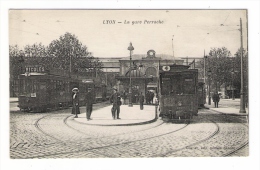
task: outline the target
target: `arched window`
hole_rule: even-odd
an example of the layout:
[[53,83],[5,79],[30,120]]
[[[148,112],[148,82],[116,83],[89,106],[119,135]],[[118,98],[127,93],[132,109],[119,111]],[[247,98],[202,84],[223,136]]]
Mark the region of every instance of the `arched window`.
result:
[[156,72],[157,73],[156,69],[154,67],[150,67],[148,68],[147,68],[145,73],[147,76],[151,76],[151,74],[154,78],[155,77],[157,76]]
[[[132,70],[131,72],[131,77],[141,77],[142,76],[140,71],[138,70]],[[130,69],[126,74],[125,76],[128,77],[130,76],[129,73],[130,73]]]

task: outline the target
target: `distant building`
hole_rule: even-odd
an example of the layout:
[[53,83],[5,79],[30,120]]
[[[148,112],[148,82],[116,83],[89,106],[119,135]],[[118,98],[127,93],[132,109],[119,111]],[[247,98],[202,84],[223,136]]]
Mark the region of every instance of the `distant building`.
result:
[[[145,54],[138,54],[132,55],[132,69],[131,73],[133,93],[138,93],[143,92],[144,95],[147,90],[156,90],[159,67],[164,66],[176,64],[186,65],[191,63],[190,59],[186,61],[182,58],[177,58],[173,59],[173,57],[169,55],[161,54],[157,54],[154,50],[150,50]],[[101,69],[106,77],[102,81],[102,83],[106,84],[108,88],[112,88],[112,86],[116,86],[120,92],[124,90],[129,91],[130,65],[130,57],[129,56],[125,57],[121,57],[111,58],[100,57],[96,58],[102,63]],[[11,79],[10,80],[10,97],[14,97],[18,95],[18,82],[17,77],[14,77],[12,72],[10,72]],[[23,66],[23,70],[28,69],[27,66]],[[36,70],[29,70],[33,72],[39,72]],[[40,62],[42,58],[39,58],[39,62]],[[31,58],[26,58],[27,61]],[[112,79],[114,82],[110,83]],[[78,75],[77,77],[82,77]]]
[[132,69],[130,69],[130,58],[126,57],[119,59],[120,66],[120,70],[119,75],[115,77],[117,80],[117,87],[119,90],[119,92],[125,91],[128,92],[130,87],[130,73],[131,75],[132,93],[133,99],[133,103],[137,101],[137,98],[141,91],[144,95],[149,90],[151,90],[156,93],[157,89],[157,82],[159,74],[159,67],[162,66],[166,66],[176,64],[181,65],[183,64],[183,60],[179,59],[173,59],[172,56],[162,55],[156,55],[156,52],[153,50],[149,50],[146,55],[133,55],[132,58],[131,62]]

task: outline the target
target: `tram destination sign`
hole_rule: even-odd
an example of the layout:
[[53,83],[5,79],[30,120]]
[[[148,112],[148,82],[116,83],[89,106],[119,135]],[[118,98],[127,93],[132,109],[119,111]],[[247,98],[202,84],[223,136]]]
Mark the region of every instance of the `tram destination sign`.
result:
[[44,67],[39,65],[34,65],[36,66],[26,66],[25,69],[26,72],[34,72],[41,73],[45,72],[45,68]]

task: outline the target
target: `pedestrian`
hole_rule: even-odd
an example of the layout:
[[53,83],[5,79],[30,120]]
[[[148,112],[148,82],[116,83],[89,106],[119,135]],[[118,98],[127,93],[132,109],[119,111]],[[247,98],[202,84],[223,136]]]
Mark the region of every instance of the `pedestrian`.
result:
[[140,110],[143,110],[144,97],[142,93],[143,92],[140,92],[139,99],[140,106]]
[[[120,111],[120,107],[122,103],[121,102],[121,98],[118,92],[117,93],[117,89],[114,88],[114,92],[111,96],[110,99],[110,103],[114,104],[113,105],[111,109],[113,119],[121,119],[119,116]],[[116,115],[114,114],[117,113]]]
[[87,92],[85,97],[86,107],[86,117],[88,121],[93,119],[91,117],[91,116],[93,105],[93,97],[91,89],[92,90],[91,88],[88,88],[88,92]]
[[148,90],[145,96],[146,100],[146,104],[149,104],[149,92]]
[[154,98],[154,94],[155,93],[151,92],[151,104],[153,104]]
[[126,100],[127,96],[126,91],[124,89],[122,96],[123,101],[122,104],[125,105],[126,104]]
[[139,101],[139,96],[138,91],[135,95],[135,103],[138,103]]
[[75,117],[73,118],[78,118],[78,114],[80,114],[79,105],[79,96],[78,92],[79,94],[79,89],[77,88],[73,88],[72,91],[73,92],[72,101],[73,106],[72,107],[72,114],[75,114]]
[[217,107],[218,109],[218,104],[220,100],[220,98],[217,92],[215,92],[215,94],[213,96],[213,101],[216,109]]
[[245,94],[245,107],[248,108],[248,96],[249,95]]

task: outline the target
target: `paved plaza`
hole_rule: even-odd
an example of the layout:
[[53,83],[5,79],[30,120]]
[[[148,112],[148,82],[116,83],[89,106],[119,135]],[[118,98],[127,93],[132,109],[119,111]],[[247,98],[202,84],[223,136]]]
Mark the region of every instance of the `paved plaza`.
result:
[[91,116],[92,120],[88,121],[86,118],[86,114],[85,113],[81,114],[79,114],[78,118],[73,119],[78,122],[83,123],[87,125],[97,125],[110,126],[131,125],[135,125],[149,123],[156,120],[155,110],[155,106],[150,105],[146,106],[144,110],[140,110],[140,106],[138,105],[133,105],[133,107],[129,107],[128,105],[122,105],[120,108],[120,119],[116,119],[114,120],[111,113],[111,106],[107,106],[99,109],[94,112]]
[[[235,156],[244,157],[249,155],[248,117],[247,114],[239,114],[237,111],[236,101],[221,100],[219,108],[212,108],[212,104],[207,108],[199,110],[198,116],[194,116],[191,121],[177,121],[165,122],[161,118],[157,118],[154,105],[145,105],[144,110],[140,110],[139,105],[134,105],[132,108],[122,104],[121,108],[120,119],[116,120],[112,119],[111,110],[112,105],[107,102],[95,104],[93,112],[91,116],[92,120],[87,121],[86,114],[84,106],[80,108],[79,118],[75,118],[71,113],[71,109],[60,110],[43,113],[24,113],[17,110],[16,101],[10,102],[10,159],[31,159],[54,158],[143,158],[166,157],[231,157]],[[226,110],[227,103],[230,103],[230,107]]]

